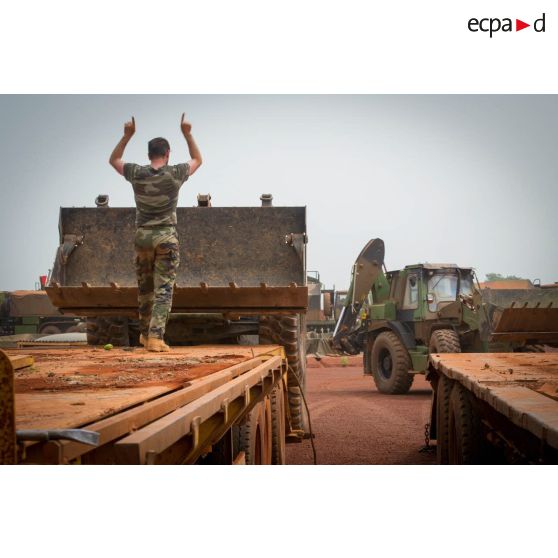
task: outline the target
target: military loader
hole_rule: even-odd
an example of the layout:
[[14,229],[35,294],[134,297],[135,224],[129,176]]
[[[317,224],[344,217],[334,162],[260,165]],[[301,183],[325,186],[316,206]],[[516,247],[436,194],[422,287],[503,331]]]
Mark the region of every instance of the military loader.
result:
[[[198,207],[178,207],[177,212],[181,262],[177,275],[171,314],[165,338],[170,345],[195,345],[211,343],[279,344],[284,347],[289,364],[288,397],[292,430],[302,430],[304,418],[300,389],[305,385],[305,313],[309,302],[306,280],[306,207],[273,207],[267,196],[260,207],[216,207],[207,203],[207,196],[198,196]],[[61,208],[59,222],[60,245],[57,251],[51,278],[46,290],[53,304],[62,311],[87,317],[87,338],[90,345],[135,346],[139,341],[137,287],[134,263],[135,208],[109,208],[107,196],[98,196],[97,207]]]
[[415,374],[426,372],[430,353],[537,351],[541,343],[558,344],[556,293],[541,289],[504,297],[507,302],[503,307],[504,296],[499,297],[493,292],[483,295],[475,281],[475,276],[472,268],[459,267],[454,264],[415,264],[396,271],[386,271],[384,264],[384,242],[380,239],[373,239],[365,246],[353,266],[351,284],[345,306],[336,325],[333,342],[335,346],[351,354],[363,353],[364,373],[372,376],[379,391],[388,394],[404,394],[410,389]]

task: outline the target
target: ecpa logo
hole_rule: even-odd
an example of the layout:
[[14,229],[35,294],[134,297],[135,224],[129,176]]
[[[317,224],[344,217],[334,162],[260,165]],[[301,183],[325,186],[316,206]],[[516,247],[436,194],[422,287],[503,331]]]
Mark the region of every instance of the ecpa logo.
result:
[[469,19],[468,24],[469,31],[474,32],[488,32],[491,39],[493,34],[499,32],[507,32],[520,31],[529,27],[532,27],[535,32],[545,32],[545,13],[543,13],[541,17],[535,20],[532,25],[519,19],[515,19],[515,30],[512,22],[513,18],[481,18],[483,19],[473,18]]

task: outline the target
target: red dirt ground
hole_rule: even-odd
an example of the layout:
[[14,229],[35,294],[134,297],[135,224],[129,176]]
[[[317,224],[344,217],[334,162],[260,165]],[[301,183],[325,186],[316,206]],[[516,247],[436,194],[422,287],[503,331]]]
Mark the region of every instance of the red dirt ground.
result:
[[[429,420],[431,392],[430,385],[421,375],[417,375],[409,393],[405,395],[384,395],[377,391],[371,377],[362,375],[362,367],[307,367],[307,398],[310,410],[317,454],[319,464],[435,464],[435,453],[419,453],[424,444],[424,426]],[[312,464],[312,454],[310,440],[305,440],[299,444],[288,444],[287,449],[287,464]]]

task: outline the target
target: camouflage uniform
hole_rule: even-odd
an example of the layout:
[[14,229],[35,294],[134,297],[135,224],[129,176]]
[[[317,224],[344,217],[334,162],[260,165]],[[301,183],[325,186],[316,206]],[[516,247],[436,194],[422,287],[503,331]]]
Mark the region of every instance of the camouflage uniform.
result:
[[176,228],[176,211],[179,189],[189,175],[189,166],[185,164],[162,167],[156,170],[150,167],[127,163],[124,167],[124,176],[133,186],[136,205],[136,221],[137,231],[135,236],[136,270],[138,285],[138,295],[140,326],[140,333],[147,337],[163,339],[172,301],[173,288],[180,259],[179,252],[179,243]]

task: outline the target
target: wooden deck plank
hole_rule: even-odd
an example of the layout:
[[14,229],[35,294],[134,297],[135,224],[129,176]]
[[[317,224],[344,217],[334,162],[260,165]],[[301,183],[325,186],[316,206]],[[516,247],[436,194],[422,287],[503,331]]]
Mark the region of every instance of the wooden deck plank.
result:
[[7,351],[11,359],[31,354],[35,365],[15,371],[16,411],[16,421],[18,429],[72,428],[100,420],[138,404],[189,385],[191,382],[268,352],[277,353],[278,347],[257,346],[212,345],[191,347],[175,347],[168,353],[150,353],[142,349],[129,350],[115,349],[108,351],[94,348],[58,349],[52,348],[26,349],[25,353],[16,349]]
[[43,429],[76,428],[111,415],[169,391],[166,387],[139,388],[112,390],[88,390],[76,392],[44,393],[36,393],[16,394],[16,429]]
[[[200,397],[247,371],[252,369],[263,361],[260,357],[233,366],[204,378],[193,380],[190,385],[180,390],[161,396],[157,398],[88,425],[87,428],[100,434],[102,444],[112,441],[139,428]],[[60,455],[63,461],[69,461],[90,450],[79,443],[68,441],[56,442],[62,447]]]
[[15,356],[9,356],[10,361],[14,370],[17,370],[31,366],[33,366],[34,362],[33,356],[29,355],[19,355]]

